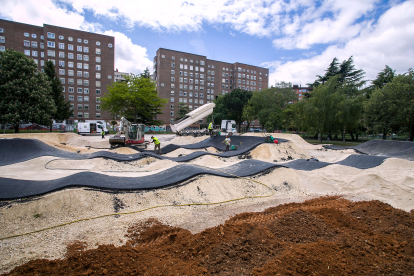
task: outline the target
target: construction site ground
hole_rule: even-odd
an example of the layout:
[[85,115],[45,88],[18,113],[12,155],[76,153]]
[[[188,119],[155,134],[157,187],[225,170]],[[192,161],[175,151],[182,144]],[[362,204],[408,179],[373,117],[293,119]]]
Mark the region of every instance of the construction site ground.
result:
[[[336,164],[309,171],[280,167],[271,169],[246,177],[226,177],[211,175],[199,175],[165,188],[134,191],[114,191],[77,187],[68,188],[34,197],[0,201],[0,274],[5,275],[414,275],[414,162],[400,158],[387,158],[378,166],[367,169],[362,169]],[[103,175],[134,178],[157,174],[178,166],[177,162],[150,157],[128,162],[99,158],[79,160],[42,156],[27,161],[0,167],[0,177],[13,179],[46,181],[67,177],[85,170]],[[277,134],[277,138],[289,140],[279,145],[261,144],[239,158],[207,155],[185,162],[189,164],[219,170],[250,159],[272,163],[281,163],[299,159],[316,158],[323,162],[335,163],[357,153],[354,149],[332,150],[309,144],[297,135]],[[81,136],[71,133],[53,134],[16,134],[0,135],[0,139],[22,138],[39,140],[50,146],[74,153],[85,154],[109,149],[108,136],[104,140],[99,136]],[[176,137],[172,135],[158,135],[163,147],[169,144],[181,145],[192,144],[202,141],[208,137]],[[194,149],[179,148],[165,155],[172,157],[187,155],[199,150],[214,153],[222,152],[216,148]],[[110,150],[119,154],[134,154],[139,151],[129,147]]]

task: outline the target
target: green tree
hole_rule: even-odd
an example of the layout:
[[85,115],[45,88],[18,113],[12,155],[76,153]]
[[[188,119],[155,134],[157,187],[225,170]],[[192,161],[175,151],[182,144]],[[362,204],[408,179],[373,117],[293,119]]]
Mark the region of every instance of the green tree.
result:
[[229,119],[231,120],[235,118],[229,118],[227,114],[227,112],[224,107],[223,100],[224,102],[224,95],[221,96],[217,97],[218,98],[214,100],[215,106],[212,114],[208,115],[207,118],[207,122],[211,122],[213,119],[213,123],[216,125],[221,125],[221,121],[225,119]]
[[148,66],[144,71],[144,72],[139,75],[144,78],[150,79],[150,72],[148,68]]
[[116,114],[127,118],[133,122],[137,123],[137,122],[150,125],[161,125],[162,121],[156,119],[156,114],[162,114],[161,110],[168,101],[168,100],[158,98],[155,83],[148,78],[131,74],[131,76],[125,76],[126,82],[116,82],[112,83],[112,86],[108,86],[108,91],[101,99],[101,108],[109,112],[113,115]]
[[15,132],[18,132],[20,123],[35,123],[45,125],[49,125],[54,113],[57,111],[51,94],[52,90],[46,74],[38,72],[37,66],[33,60],[25,56],[23,53],[9,49],[0,53],[0,123],[9,123],[15,125]]
[[254,91],[252,96],[247,105],[249,109],[246,113],[252,114],[256,114],[257,118],[262,126],[266,128],[267,131],[272,131],[273,129],[281,127],[283,120],[283,109],[285,109],[287,105],[294,102],[298,100],[296,93],[293,91],[291,83],[286,83],[282,82],[271,88],[264,89],[260,91]]
[[185,117],[185,115],[189,113],[190,111],[189,107],[185,104],[183,103],[179,103],[179,109],[176,119],[175,117],[175,121],[177,121]]
[[387,64],[384,69],[380,72],[377,74],[377,78],[376,79],[372,81],[372,87],[382,89],[386,84],[391,82],[394,78],[395,74],[395,70],[392,70]]
[[386,134],[392,131],[406,131],[410,133],[410,141],[413,141],[414,137],[414,71],[410,68],[407,73],[395,76],[392,81],[386,84],[382,89],[378,87],[373,92],[370,99],[364,105],[366,124],[371,127],[374,132],[383,132],[383,139],[386,139]]
[[252,92],[250,91],[239,89],[237,88],[232,91],[228,94],[225,94],[223,100],[223,105],[229,118],[224,118],[227,119],[234,119],[236,123],[238,126],[238,130],[240,133],[240,128],[243,116],[243,109],[249,100],[252,96]]
[[323,84],[327,81],[332,77],[337,75],[339,72],[340,71],[338,59],[335,57],[326,70],[324,76],[317,75],[317,81],[316,79],[314,83],[308,85],[312,87],[315,87],[321,84]]
[[[55,67],[52,61],[46,61],[44,68],[44,71],[48,78],[50,82],[52,90],[52,97],[54,101],[56,107],[56,111],[52,115],[52,119],[59,120],[64,120],[70,117],[73,113],[70,107],[69,101],[65,101],[63,94],[63,87],[56,73]],[[50,123],[50,132],[52,132],[52,120]]]

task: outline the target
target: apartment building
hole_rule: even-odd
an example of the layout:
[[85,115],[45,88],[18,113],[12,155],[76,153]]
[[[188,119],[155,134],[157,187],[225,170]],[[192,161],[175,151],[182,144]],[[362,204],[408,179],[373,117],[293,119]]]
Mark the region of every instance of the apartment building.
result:
[[303,87],[300,85],[294,85],[292,86],[293,92],[294,90],[297,95],[299,100],[303,99],[305,93],[311,93],[313,89],[312,87]]
[[38,66],[39,71],[41,71],[46,61],[50,60],[55,64],[57,73],[60,79],[64,89],[63,95],[70,103],[73,110],[73,114],[66,123],[71,124],[78,120],[111,120],[110,114],[103,112],[100,107],[100,97],[107,92],[106,88],[114,79],[114,58],[115,44],[114,37],[66,28],[45,24],[41,27],[27,24],[4,20],[0,19],[0,51],[11,49],[22,52],[29,57],[33,59]]
[[129,73],[123,72],[119,72],[117,68],[114,73],[114,78],[115,82],[124,82],[126,81],[125,77],[130,75]]
[[260,90],[268,87],[269,73],[269,69],[237,62],[235,63],[230,63],[208,59],[204,56],[161,48],[159,48],[153,61],[154,72],[152,77],[156,82],[159,97],[170,100],[163,110],[163,114],[158,115],[157,119],[161,120],[167,125],[174,122],[174,119],[177,115],[180,103],[186,104],[190,110],[195,109],[204,104],[211,102],[220,95],[230,93],[233,89],[238,88],[253,91]]

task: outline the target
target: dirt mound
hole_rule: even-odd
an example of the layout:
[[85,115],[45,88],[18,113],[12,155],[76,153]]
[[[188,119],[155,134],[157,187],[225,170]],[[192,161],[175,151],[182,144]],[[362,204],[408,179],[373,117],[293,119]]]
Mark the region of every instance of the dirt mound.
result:
[[263,137],[266,135],[272,135],[275,139],[280,138],[292,141],[295,145],[301,149],[312,150],[320,149],[323,147],[319,145],[313,145],[307,142],[300,136],[296,134],[280,133],[265,133],[267,134],[259,133],[247,133],[242,135],[247,136],[254,136]]
[[310,158],[310,155],[298,148],[294,143],[290,142],[278,144],[262,144],[257,147],[249,153],[250,157],[252,158],[269,162],[278,162],[291,160],[296,159],[306,159]]
[[168,142],[168,144],[183,145],[193,144],[198,143],[205,140],[206,139],[210,137],[206,135],[204,136],[197,137],[189,136],[178,136]]
[[70,275],[243,275],[391,275],[412,275],[414,270],[414,215],[391,207],[378,201],[361,202],[357,203],[335,197],[324,197],[300,203],[283,204],[259,213],[244,213],[227,220],[225,224],[210,228],[196,234],[181,228],[164,225],[154,219],[136,223],[131,226],[126,236],[128,240],[124,246],[101,245],[96,249],[85,250],[86,245],[81,242],[73,242],[68,247],[67,257],[61,260],[38,259],[16,268],[6,275]]

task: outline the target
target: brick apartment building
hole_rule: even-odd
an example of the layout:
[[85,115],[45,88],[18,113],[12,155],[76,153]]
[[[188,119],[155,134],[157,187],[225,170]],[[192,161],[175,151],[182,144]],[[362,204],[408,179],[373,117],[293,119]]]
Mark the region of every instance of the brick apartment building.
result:
[[306,86],[302,87],[301,85],[293,85],[292,88],[298,96],[298,99],[301,100],[303,98],[305,93],[311,93],[313,89],[312,87],[304,87]]
[[73,116],[66,123],[71,124],[76,120],[110,120],[111,116],[107,113],[103,112],[100,107],[100,97],[106,92],[106,88],[114,79],[114,50],[115,44],[114,37],[76,30],[44,24],[42,27],[4,20],[0,19],[0,51],[11,49],[22,52],[35,61],[38,65],[38,69],[41,70],[46,60],[52,60],[56,67],[56,71],[61,81],[64,88],[63,94],[65,99],[69,100],[73,109]]
[[159,48],[154,59],[154,73],[152,77],[156,82],[159,97],[169,100],[161,114],[157,118],[167,124],[172,123],[177,115],[179,108],[179,103],[187,104],[190,110],[195,109],[204,104],[212,102],[219,95],[229,93],[236,88],[245,89],[251,91],[260,90],[268,87],[269,69],[240,63],[230,63],[207,59],[206,56]]

